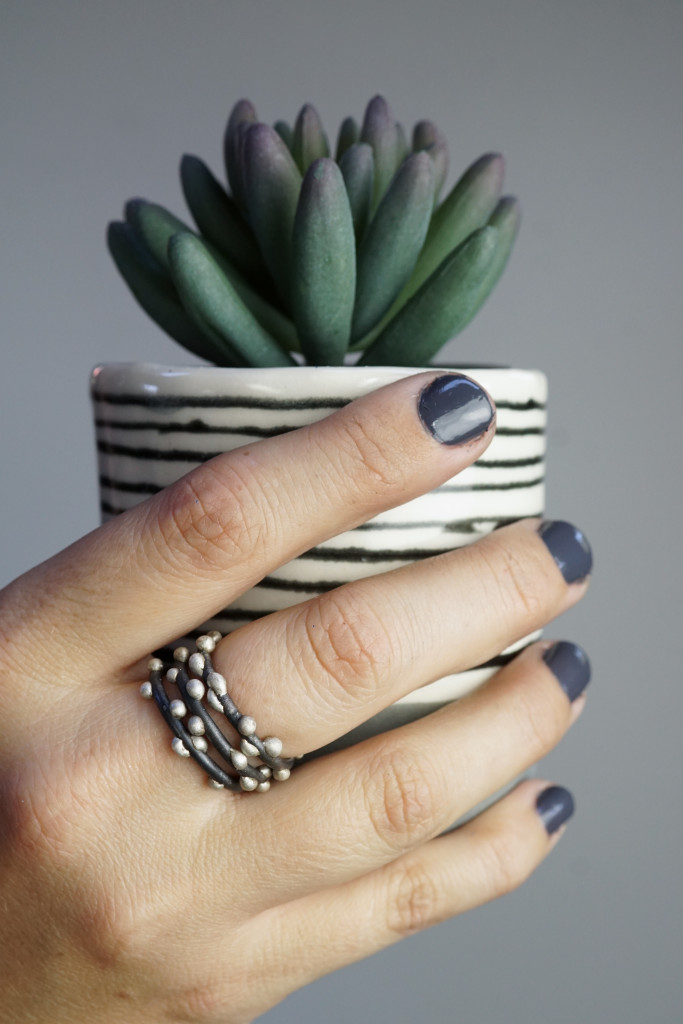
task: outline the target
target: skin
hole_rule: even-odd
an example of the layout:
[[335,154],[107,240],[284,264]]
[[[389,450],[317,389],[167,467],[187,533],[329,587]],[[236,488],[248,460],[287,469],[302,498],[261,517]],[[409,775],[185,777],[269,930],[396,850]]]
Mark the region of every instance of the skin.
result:
[[[380,389],[315,425],[219,456],[151,500],[103,526],[0,591],[0,945],[3,979],[0,1021],[39,1024],[245,1024],[314,978],[516,888],[538,866],[564,830],[549,838],[534,806],[547,781],[528,780],[468,825],[442,836],[461,815],[551,751],[581,711],[584,697],[571,704],[541,657],[546,644],[533,644],[476,692],[420,721],[296,768],[290,781],[265,794],[240,796],[210,789],[199,767],[171,753],[169,732],[154,706],[137,695],[150,652],[206,620],[273,569],[310,547],[444,482],[483,454],[495,430],[460,448],[437,444],[417,417],[417,396],[435,374],[421,374]],[[288,755],[315,750],[423,683],[481,662],[558,616],[585,594],[586,582],[567,585],[537,531],[538,521],[527,520],[497,531],[472,546],[359,582],[247,625],[223,640],[213,657],[239,707],[256,717],[262,735],[278,734]]]

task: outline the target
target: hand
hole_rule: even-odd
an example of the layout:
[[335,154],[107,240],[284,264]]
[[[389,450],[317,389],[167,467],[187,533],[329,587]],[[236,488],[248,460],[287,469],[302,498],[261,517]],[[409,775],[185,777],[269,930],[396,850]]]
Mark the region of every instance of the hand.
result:
[[[151,500],[110,522],[11,584],[0,595],[0,924],[3,982],[0,1021],[64,1024],[187,1022],[244,1024],[305,983],[415,931],[489,900],[523,882],[554,845],[572,808],[567,792],[528,780],[470,823],[442,836],[459,817],[540,759],[560,740],[583,706],[587,663],[574,645],[532,644],[475,693],[416,722],[295,768],[291,780],[263,794],[243,795],[212,790],[198,766],[171,753],[170,734],[155,706],[137,695],[150,653],[206,620],[276,567],[312,546],[446,481],[481,455],[495,431],[494,416],[484,393],[453,376],[447,389],[429,373],[399,381],[353,403],[318,424],[219,456]],[[526,520],[495,532],[475,545],[363,580],[256,621],[222,640],[213,658],[239,708],[257,718],[261,733],[281,736],[286,754],[305,754],[340,736],[385,706],[434,678],[481,663],[543,625],[583,597],[591,555],[578,530]]]

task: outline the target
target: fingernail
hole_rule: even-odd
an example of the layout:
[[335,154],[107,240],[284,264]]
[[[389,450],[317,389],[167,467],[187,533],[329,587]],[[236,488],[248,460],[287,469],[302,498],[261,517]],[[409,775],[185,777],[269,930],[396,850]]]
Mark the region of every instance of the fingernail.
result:
[[424,388],[420,395],[418,409],[421,420],[438,442],[451,446],[460,445],[480,437],[489,428],[495,417],[495,410],[485,391],[473,380],[458,374],[449,374],[438,377]]
[[593,562],[591,548],[584,534],[572,524],[561,521],[545,521],[539,528],[539,534],[544,541],[560,570],[566,582],[571,583],[581,581],[590,574]]
[[555,676],[571,702],[572,702],[583,692],[591,678],[591,669],[587,654],[577,645],[571,642],[561,641],[554,644],[543,653],[543,659]]
[[536,801],[536,807],[549,836],[554,833],[573,815],[575,807],[574,800],[571,793],[566,789],[557,785],[553,785],[541,792]]

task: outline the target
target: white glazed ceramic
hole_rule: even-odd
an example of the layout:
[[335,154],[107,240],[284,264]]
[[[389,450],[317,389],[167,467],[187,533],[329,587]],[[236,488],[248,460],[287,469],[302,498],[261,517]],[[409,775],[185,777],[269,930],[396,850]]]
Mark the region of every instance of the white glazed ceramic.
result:
[[[216,454],[320,419],[356,397],[409,374],[420,372],[420,368],[366,367],[300,367],[269,369],[225,369],[209,367],[176,367],[137,363],[104,365],[94,370],[91,383],[97,439],[102,517],[108,519],[142,501]],[[208,628],[228,632],[273,610],[287,607],[346,581],[383,572],[419,558],[468,544],[508,521],[542,514],[544,506],[544,467],[547,382],[542,372],[473,366],[462,369],[490,392],[498,408],[496,436],[482,458],[467,470],[434,491],[380,515],[364,525],[325,542],[275,571],[208,623],[198,624],[196,635]],[[531,638],[527,638],[485,665],[428,684],[403,699],[346,738],[347,742],[420,716],[473,689]]]

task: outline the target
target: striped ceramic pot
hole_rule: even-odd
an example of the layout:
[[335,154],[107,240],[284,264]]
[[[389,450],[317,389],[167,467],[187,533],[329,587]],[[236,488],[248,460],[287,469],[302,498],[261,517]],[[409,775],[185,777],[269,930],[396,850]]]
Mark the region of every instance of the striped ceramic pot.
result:
[[[278,369],[225,369],[209,367],[171,367],[137,363],[104,365],[94,370],[91,384],[97,441],[102,518],[109,519],[162,489],[213,455],[320,419],[359,396],[408,374],[420,372],[420,368],[364,367],[297,367]],[[454,479],[431,492],[380,515],[365,524],[321,544],[274,571],[208,623],[197,624],[197,634],[211,628],[226,633],[247,622],[330,589],[346,581],[390,570],[407,562],[468,544],[506,522],[543,513],[546,404],[546,378],[538,371],[469,366],[461,368],[489,391],[498,408],[496,435],[482,458]],[[431,682],[404,698],[344,739],[348,742],[417,718],[473,689],[532,638],[528,637],[487,664]]]

